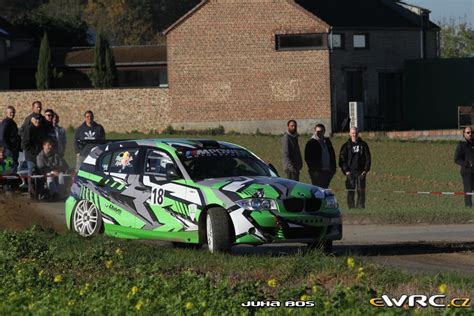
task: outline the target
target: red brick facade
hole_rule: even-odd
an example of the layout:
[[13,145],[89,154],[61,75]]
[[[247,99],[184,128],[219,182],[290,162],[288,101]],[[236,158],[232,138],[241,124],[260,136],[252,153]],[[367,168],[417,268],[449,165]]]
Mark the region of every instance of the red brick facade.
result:
[[328,25],[292,2],[285,0],[212,0],[203,4],[169,31],[167,35],[169,88],[173,106],[171,117],[173,125],[188,127],[222,125],[230,121],[240,121],[259,122],[253,126],[265,132],[285,129],[283,121],[293,118],[308,124],[301,124],[308,132],[314,123],[322,121],[327,124],[330,131],[330,84],[329,53],[327,49],[318,50],[276,51],[275,34],[320,33],[328,33]]

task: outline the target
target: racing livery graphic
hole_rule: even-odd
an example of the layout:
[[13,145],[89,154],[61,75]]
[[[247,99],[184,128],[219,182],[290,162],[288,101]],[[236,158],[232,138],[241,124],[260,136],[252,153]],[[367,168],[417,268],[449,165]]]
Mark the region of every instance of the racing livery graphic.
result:
[[276,242],[303,242],[330,250],[333,240],[342,239],[342,227],[341,214],[333,192],[318,187],[278,177],[276,171],[251,152],[237,145],[221,141],[190,139],[155,139],[115,142],[95,147],[81,166],[71,189],[71,194],[66,203],[66,219],[68,227],[86,238],[101,233],[122,238],[134,238],[157,239],[172,241],[178,246],[194,247],[207,244],[211,252],[228,251],[234,244],[260,244]]

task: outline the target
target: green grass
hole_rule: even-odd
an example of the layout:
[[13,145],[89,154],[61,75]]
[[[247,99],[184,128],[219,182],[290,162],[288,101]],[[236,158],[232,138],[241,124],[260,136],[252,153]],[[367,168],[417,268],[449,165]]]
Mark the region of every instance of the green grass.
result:
[[[411,275],[392,269],[384,269],[355,257],[350,265],[347,257],[326,256],[317,251],[278,256],[272,255],[213,255],[204,250],[199,251],[158,247],[152,244],[101,237],[90,239],[84,239],[74,234],[58,235],[53,232],[32,229],[22,232],[0,232],[0,314],[67,315],[92,315],[100,314],[121,315],[138,313],[149,315],[201,314],[214,315],[264,314],[329,315],[376,315],[382,311],[368,304],[370,299],[385,294],[397,297],[403,294],[430,294],[439,293],[438,286],[446,284],[446,297],[456,296],[473,297],[474,279],[450,274],[438,274],[434,276],[419,275],[415,278]],[[304,309],[267,308],[258,310],[241,307],[241,303],[250,300],[311,300],[316,303],[316,307]],[[456,310],[452,309],[428,310],[424,314],[438,315],[440,311],[450,314],[471,314],[473,309]],[[399,315],[400,309],[384,309],[385,315]],[[404,313],[408,315],[417,314],[418,310],[412,309]]]
[[[345,178],[339,169],[331,184],[335,191],[344,214],[346,222],[370,223],[443,223],[441,224],[474,222],[474,212],[470,209],[464,209],[463,196],[429,196],[392,193],[399,190],[412,191],[462,191],[462,186],[458,168],[454,163],[453,159],[456,142],[440,141],[429,142],[425,141],[405,141],[379,140],[368,140],[372,155],[372,169],[367,178],[367,193],[366,210],[349,210],[347,207],[344,182]],[[236,143],[250,149],[265,161],[270,162],[279,170],[280,175],[284,175],[281,156],[281,136],[257,135],[192,135],[169,135],[119,134],[112,134],[107,137],[133,139],[140,138],[173,137],[211,138]],[[66,155],[68,162],[74,167],[75,162],[70,141]],[[334,138],[333,143],[338,156],[340,147],[347,138]],[[301,172],[301,181],[310,183],[306,167]],[[302,135],[299,139],[302,153],[308,136]],[[72,139],[72,134],[68,134],[68,140]]]

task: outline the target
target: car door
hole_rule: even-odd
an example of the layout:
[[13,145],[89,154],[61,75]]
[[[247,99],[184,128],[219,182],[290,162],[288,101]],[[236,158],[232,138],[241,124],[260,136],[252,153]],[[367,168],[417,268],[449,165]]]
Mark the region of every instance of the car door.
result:
[[148,194],[148,199],[146,202],[146,207],[153,218],[153,223],[144,227],[146,229],[151,229],[166,232],[175,232],[182,231],[197,230],[197,226],[195,222],[195,210],[186,199],[188,188],[175,162],[168,153],[158,149],[150,148],[145,153],[143,167],[143,179],[142,183]]
[[140,171],[139,165],[140,159],[140,147],[133,148],[122,148],[112,151],[106,152],[101,158],[100,163],[100,167],[105,177],[99,182],[98,187],[102,191],[99,206],[100,210],[103,215],[104,222],[117,225],[134,228],[140,227],[141,223],[137,208],[137,200],[140,197],[136,195],[135,185],[139,183]]

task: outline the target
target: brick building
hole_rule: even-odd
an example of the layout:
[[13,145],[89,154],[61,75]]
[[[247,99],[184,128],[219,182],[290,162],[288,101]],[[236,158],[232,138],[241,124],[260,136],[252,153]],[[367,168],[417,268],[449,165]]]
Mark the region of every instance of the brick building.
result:
[[[289,118],[298,119],[300,132],[310,132],[316,122],[323,122],[329,131],[339,131],[348,115],[348,101],[358,101],[364,104],[365,115],[371,129],[389,129],[406,127],[405,82],[405,61],[415,59],[439,57],[439,28],[429,21],[429,11],[415,6],[393,0],[204,0],[166,30],[167,47],[117,47],[113,49],[122,75],[122,87],[131,87],[130,82],[154,82],[140,86],[155,86],[150,89],[123,89],[87,90],[83,92],[59,90],[52,93],[35,92],[0,92],[0,102],[20,106],[29,100],[41,99],[60,112],[75,112],[74,107],[87,108],[92,104],[97,116],[107,117],[107,130],[128,131],[163,130],[168,124],[178,129],[205,129],[222,125],[228,131],[282,133]],[[92,67],[92,48],[52,49],[53,64],[66,74],[62,81],[72,80],[73,84],[63,88],[88,88],[85,73]],[[28,68],[31,78],[37,58],[26,58],[35,54],[34,49],[28,54],[14,59],[7,67]],[[130,119],[125,125],[114,124],[142,108],[153,112],[148,114],[140,110],[141,116],[151,118],[146,124]],[[72,116],[62,123],[75,126],[77,119]],[[112,95],[116,96],[113,105],[107,103]],[[17,84],[27,84],[26,80],[16,80]],[[140,73],[140,77],[126,76]],[[26,60],[33,60],[30,66]]]
[[280,130],[288,118],[296,118],[307,132],[316,121],[324,122],[330,130],[339,130],[344,119],[348,117],[348,101],[364,102],[365,114],[373,128],[390,128],[402,125],[404,117],[404,64],[406,60],[439,57],[439,28],[429,21],[429,11],[409,4],[391,0],[244,0],[208,0],[201,3],[167,30],[169,87],[174,109],[173,125],[194,128],[222,125],[231,129],[274,131]]

